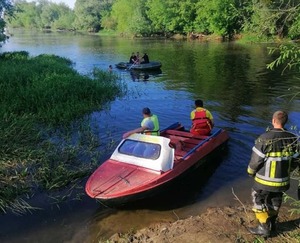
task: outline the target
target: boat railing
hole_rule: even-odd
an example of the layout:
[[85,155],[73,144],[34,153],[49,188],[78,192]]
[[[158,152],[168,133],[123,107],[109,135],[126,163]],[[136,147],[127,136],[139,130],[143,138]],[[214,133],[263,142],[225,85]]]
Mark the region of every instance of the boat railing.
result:
[[222,132],[222,129],[219,129],[216,131],[210,136],[203,140],[197,145],[186,154],[182,159],[185,159],[193,153],[200,147],[211,139],[215,137]]

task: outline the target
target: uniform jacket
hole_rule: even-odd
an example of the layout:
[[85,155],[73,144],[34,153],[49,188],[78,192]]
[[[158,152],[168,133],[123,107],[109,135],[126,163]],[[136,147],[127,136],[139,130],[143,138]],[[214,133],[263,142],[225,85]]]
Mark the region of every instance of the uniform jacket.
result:
[[248,174],[254,177],[254,190],[264,190],[274,192],[282,192],[288,190],[290,185],[290,171],[297,166],[295,158],[299,156],[299,144],[297,136],[283,129],[275,129],[273,128],[263,134],[255,141],[255,145],[252,150],[252,155],[247,170]]

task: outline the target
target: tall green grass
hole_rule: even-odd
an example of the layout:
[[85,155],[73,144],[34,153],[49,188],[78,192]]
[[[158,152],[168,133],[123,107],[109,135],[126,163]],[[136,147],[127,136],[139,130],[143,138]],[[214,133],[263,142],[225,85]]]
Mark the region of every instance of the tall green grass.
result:
[[37,191],[44,191],[57,190],[77,183],[95,167],[101,155],[98,149],[101,143],[84,116],[93,111],[102,109],[107,103],[122,95],[126,87],[118,81],[118,77],[110,73],[96,69],[89,75],[81,75],[72,68],[72,62],[68,59],[52,55],[42,55],[31,58],[27,52],[14,52],[12,53],[1,53],[0,58],[0,116],[1,120],[0,129],[0,210],[4,212],[11,210],[19,213],[30,209],[31,207],[24,198],[29,198]]
[[33,115],[37,121],[54,124],[58,124],[72,120],[96,109],[101,109],[103,103],[114,99],[116,95],[121,94],[122,88],[116,81],[117,77],[111,74],[97,70],[93,72],[93,77],[83,76],[70,67],[71,64],[70,60],[52,55],[42,55],[32,58],[28,57],[28,53],[21,52],[12,54],[4,53],[0,56],[0,68],[1,72],[0,87],[1,114],[17,114],[15,115],[29,114]]

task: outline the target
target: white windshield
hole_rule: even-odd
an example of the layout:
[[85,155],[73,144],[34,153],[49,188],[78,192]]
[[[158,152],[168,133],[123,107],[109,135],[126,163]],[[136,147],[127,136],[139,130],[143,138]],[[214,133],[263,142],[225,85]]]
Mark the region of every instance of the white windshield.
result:
[[155,144],[146,142],[127,139],[120,145],[118,151],[123,154],[139,157],[148,159],[152,159],[154,160],[158,159],[160,155],[161,147],[159,144]]

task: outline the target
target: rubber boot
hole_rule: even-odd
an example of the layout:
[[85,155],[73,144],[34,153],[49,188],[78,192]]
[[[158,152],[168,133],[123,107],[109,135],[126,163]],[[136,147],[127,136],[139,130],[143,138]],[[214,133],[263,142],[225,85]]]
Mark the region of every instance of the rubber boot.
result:
[[249,228],[250,233],[257,235],[259,235],[265,237],[269,237],[270,235],[271,228],[271,224],[269,218],[268,212],[257,212],[255,213],[257,220],[258,218],[259,224],[257,227],[253,228]]
[[271,216],[269,219],[271,226],[271,231],[274,232],[277,230],[276,224],[277,216],[278,215],[273,215],[275,216]]
[[272,210],[269,210],[268,215],[269,213],[269,217],[268,221],[269,219],[271,226],[271,231],[274,232],[277,230],[276,223],[276,222],[278,215],[278,211],[274,210],[270,209]]
[[249,232],[256,235],[259,235],[266,238],[270,236],[270,224],[266,223],[259,223],[259,225],[257,227],[253,228],[249,228]]

